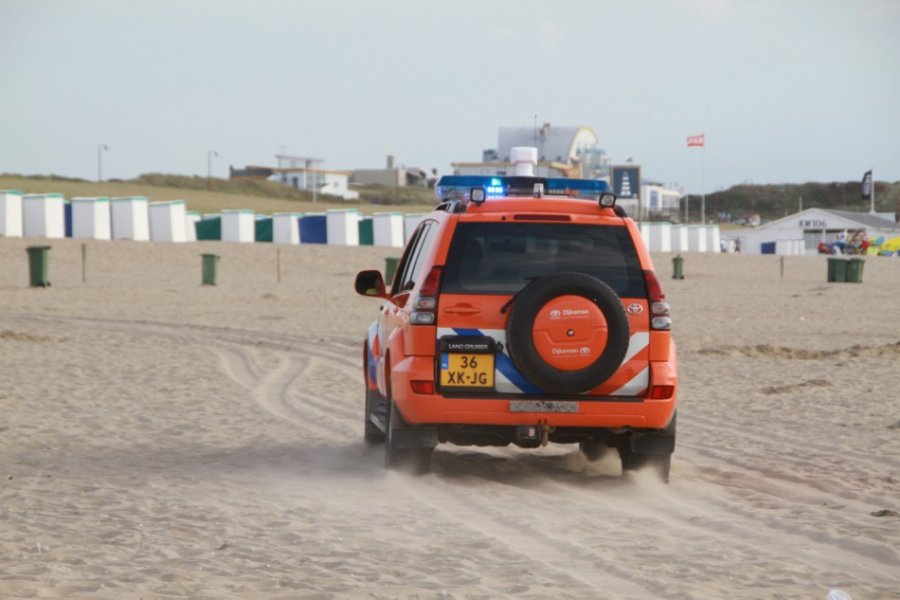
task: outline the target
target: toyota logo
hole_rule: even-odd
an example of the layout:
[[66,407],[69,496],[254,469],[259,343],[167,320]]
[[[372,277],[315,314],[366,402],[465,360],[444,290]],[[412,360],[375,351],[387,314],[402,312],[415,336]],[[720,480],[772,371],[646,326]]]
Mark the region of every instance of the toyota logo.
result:
[[627,312],[635,315],[643,313],[643,306],[638,303],[632,303],[627,306]]

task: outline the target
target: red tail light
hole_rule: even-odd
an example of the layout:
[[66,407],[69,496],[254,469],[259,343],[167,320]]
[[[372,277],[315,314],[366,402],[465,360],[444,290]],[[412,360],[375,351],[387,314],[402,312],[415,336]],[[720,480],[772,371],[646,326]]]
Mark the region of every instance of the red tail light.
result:
[[670,306],[665,300],[665,296],[659,281],[654,271],[645,269],[644,274],[645,280],[651,312],[651,329],[656,330],[671,330]]
[[648,298],[651,303],[656,302],[661,302],[665,301],[665,295],[658,279],[654,271],[652,270],[644,270],[644,276],[648,294]]
[[413,393],[420,394],[434,394],[435,388],[433,381],[415,380],[410,382]]
[[668,399],[672,397],[674,393],[674,385],[659,385],[657,386],[651,386],[649,396],[651,399],[655,399],[659,400]]
[[437,266],[432,268],[426,277],[422,285],[419,296],[436,297],[441,282],[442,268]]
[[442,267],[433,267],[427,275],[413,304],[413,311],[410,315],[410,321],[412,324],[433,325],[436,320],[437,296],[441,281],[442,271]]

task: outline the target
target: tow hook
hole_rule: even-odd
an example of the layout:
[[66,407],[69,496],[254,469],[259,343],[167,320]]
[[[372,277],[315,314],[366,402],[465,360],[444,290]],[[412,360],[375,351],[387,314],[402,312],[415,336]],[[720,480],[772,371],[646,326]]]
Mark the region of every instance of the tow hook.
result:
[[552,431],[546,420],[542,420],[538,422],[538,426],[540,430],[541,447],[547,446],[549,442],[549,435]]

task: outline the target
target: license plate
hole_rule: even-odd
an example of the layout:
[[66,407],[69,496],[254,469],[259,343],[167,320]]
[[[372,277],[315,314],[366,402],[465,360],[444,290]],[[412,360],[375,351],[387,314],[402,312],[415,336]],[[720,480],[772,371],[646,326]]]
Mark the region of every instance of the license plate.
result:
[[532,412],[555,413],[579,413],[579,403],[575,401],[550,401],[528,400],[512,400],[509,404],[509,408],[510,412]]
[[493,389],[494,385],[494,354],[474,354],[446,353],[441,355],[440,383],[443,388]]

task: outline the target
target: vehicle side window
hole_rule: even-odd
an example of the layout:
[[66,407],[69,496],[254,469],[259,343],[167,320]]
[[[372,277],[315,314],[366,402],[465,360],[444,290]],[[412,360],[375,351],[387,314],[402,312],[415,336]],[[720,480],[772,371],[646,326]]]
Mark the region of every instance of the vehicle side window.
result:
[[421,226],[418,239],[418,243],[413,252],[400,280],[400,284],[399,291],[404,291],[412,289],[419,278],[425,258],[430,248],[438,229],[434,221],[425,221]]
[[416,254],[419,245],[422,238],[423,224],[415,230],[408,243],[401,259],[397,266],[395,277],[393,279],[393,285],[391,289],[391,295],[397,295],[402,289],[402,283],[405,279],[405,275]]

